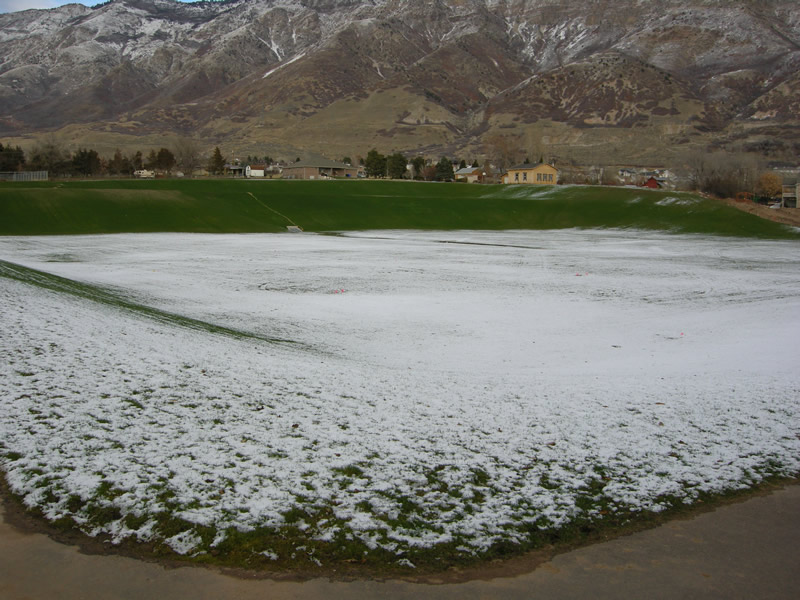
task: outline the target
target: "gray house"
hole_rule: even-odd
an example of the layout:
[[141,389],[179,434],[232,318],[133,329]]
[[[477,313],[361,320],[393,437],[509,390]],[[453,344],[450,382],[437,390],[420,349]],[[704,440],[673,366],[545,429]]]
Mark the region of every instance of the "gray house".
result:
[[344,163],[323,159],[318,160],[293,163],[283,168],[283,179],[304,179],[315,180],[337,178],[356,178],[358,175],[358,168]]
[[781,207],[793,208],[797,208],[797,203],[798,195],[800,195],[800,182],[795,181],[791,183],[784,181],[782,188],[781,203]]

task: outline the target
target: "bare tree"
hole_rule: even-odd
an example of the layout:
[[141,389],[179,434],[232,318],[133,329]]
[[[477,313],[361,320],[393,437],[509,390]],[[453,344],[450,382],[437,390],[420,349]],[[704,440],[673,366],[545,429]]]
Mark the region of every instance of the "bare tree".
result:
[[546,162],[549,158],[545,156],[545,149],[540,136],[536,131],[528,131],[525,135],[525,144],[526,155],[532,163]]
[[198,143],[193,139],[186,137],[179,137],[173,143],[173,154],[175,158],[176,164],[187,176],[191,176],[201,165],[201,152]]
[[493,135],[486,140],[486,145],[485,152],[491,159],[500,172],[503,172],[510,167],[515,165],[518,161],[521,153],[519,148],[520,142],[518,136],[497,135]]
[[754,191],[757,183],[758,163],[757,158],[749,155],[721,152],[710,153],[697,150],[688,157],[688,166],[691,188],[720,197],[733,197],[740,191]]
[[37,143],[30,152],[28,163],[30,169],[35,170],[46,170],[55,175],[69,173],[71,156],[65,145],[59,139],[53,135],[48,135]]

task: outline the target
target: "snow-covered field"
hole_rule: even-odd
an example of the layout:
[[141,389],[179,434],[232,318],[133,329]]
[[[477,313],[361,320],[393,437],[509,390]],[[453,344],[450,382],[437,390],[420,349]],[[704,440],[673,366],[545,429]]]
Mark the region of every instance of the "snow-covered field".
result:
[[[523,541],[531,529],[560,527],[573,520],[664,508],[712,493],[748,486],[769,475],[800,473],[800,373],[797,350],[800,331],[800,245],[796,243],[608,231],[387,233],[341,235],[131,235],[0,239],[0,259],[103,287],[137,303],[264,338],[210,331],[0,277],[0,463],[13,490],[54,520],[71,515],[88,533],[164,540],[179,553],[197,553],[219,544],[232,531],[295,525],[311,540],[357,541],[398,554],[449,542],[461,552],[476,553],[499,541]],[[160,512],[186,520],[180,532],[159,530]],[[258,552],[274,559],[277,549],[264,546]]]

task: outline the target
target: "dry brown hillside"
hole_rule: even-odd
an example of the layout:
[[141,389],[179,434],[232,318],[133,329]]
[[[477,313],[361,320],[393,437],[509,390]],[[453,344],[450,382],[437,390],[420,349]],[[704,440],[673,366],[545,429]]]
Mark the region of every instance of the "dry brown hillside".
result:
[[55,135],[71,148],[90,146],[107,155],[117,148],[138,150],[161,146],[178,136],[194,137],[210,150],[216,144],[227,154],[288,156],[307,151],[335,158],[364,155],[372,146],[383,152],[489,158],[502,145],[519,159],[536,154],[578,163],[675,164],[692,148],[750,152],[769,159],[795,160],[800,148],[800,17],[796,1],[664,0],[656,3],[633,0],[435,0],[240,0],[182,3],[172,0],[113,0],[91,8],[76,3],[45,11],[0,14],[0,139],[28,147],[39,137]]

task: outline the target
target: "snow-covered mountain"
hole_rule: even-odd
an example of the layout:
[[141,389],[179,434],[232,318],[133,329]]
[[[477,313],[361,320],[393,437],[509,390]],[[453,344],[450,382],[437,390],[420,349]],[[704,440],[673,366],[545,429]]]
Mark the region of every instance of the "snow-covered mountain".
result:
[[58,8],[0,15],[0,136],[19,139],[49,130],[102,146],[146,145],[169,135],[187,135],[216,144],[235,145],[244,150],[277,147],[312,150],[333,156],[376,148],[383,150],[481,153],[501,140],[533,153],[542,150],[581,160],[611,149],[622,156],[664,156],[676,148],[709,145],[786,155],[797,152],[800,141],[800,16],[796,1],[640,0],[236,0],[185,4],[170,0],[114,0],[90,9],[77,3]]

